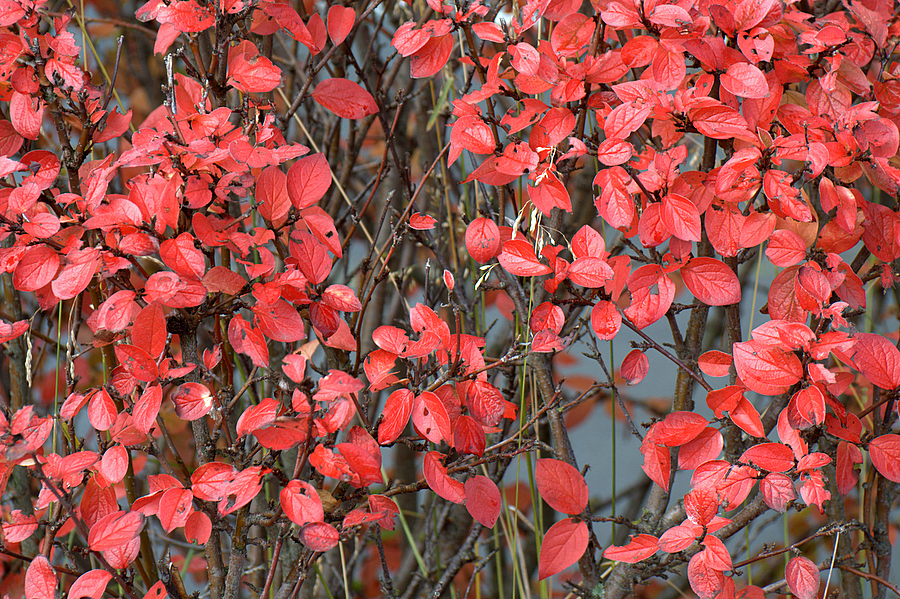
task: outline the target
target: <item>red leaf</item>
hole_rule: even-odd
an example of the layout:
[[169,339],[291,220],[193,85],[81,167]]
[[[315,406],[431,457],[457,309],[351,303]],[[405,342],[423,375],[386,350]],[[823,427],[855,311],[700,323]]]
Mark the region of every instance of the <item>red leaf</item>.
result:
[[466,497],[463,483],[450,477],[447,473],[447,468],[441,464],[440,460],[444,457],[440,452],[432,451],[425,455],[423,463],[423,471],[425,479],[429,486],[436,494],[445,499],[454,503],[461,504],[465,502]]
[[879,473],[886,478],[894,482],[900,482],[900,435],[894,434],[886,434],[873,439],[870,443],[868,448],[873,464]]
[[748,448],[741,456],[739,460],[740,462],[755,466],[771,472],[785,472],[791,469],[794,465],[794,458],[793,451],[787,446],[781,443],[763,443]]
[[614,277],[613,271],[606,261],[598,257],[590,256],[576,258],[569,268],[568,276],[571,281],[586,288],[599,288]]
[[692,590],[697,594],[700,599],[714,599],[725,585],[725,578],[721,571],[709,566],[707,562],[707,549],[693,556],[689,562],[687,572],[690,585]]
[[616,306],[613,302],[609,301],[600,300],[593,307],[591,313],[591,327],[599,339],[604,340],[610,340],[614,338],[621,327],[622,317]]
[[806,258],[807,249],[804,241],[796,232],[786,229],[781,229],[773,233],[769,238],[765,255],[773,264],[780,267],[784,267],[796,265]]
[[[666,312],[674,299],[675,291],[675,286],[672,281],[658,265],[651,265],[647,264],[637,269],[628,278],[628,286],[632,296],[632,302],[623,312],[632,322],[635,326],[641,329],[660,319]],[[655,286],[657,293],[652,293]]]
[[731,65],[720,77],[721,86],[736,96],[747,98],[765,98],[769,96],[769,87],[764,74],[758,67],[748,63],[739,62]]
[[628,102],[620,105],[613,109],[605,119],[604,129],[607,139],[613,139],[622,140],[627,139],[630,134],[638,130],[650,115],[652,111],[652,105],[642,102]]
[[531,76],[536,76],[540,66],[540,55],[536,49],[528,43],[524,42],[507,47],[511,58],[510,64],[513,68],[520,73]]
[[164,350],[167,337],[166,322],[162,306],[156,301],[143,308],[134,321],[131,332],[132,344],[141,349],[154,359],[159,358]]
[[188,490],[179,488],[172,488],[165,491],[160,499],[158,513],[157,513],[164,530],[168,533],[172,531],[176,528],[183,527],[193,511],[192,501],[194,496],[192,492]]
[[517,276],[539,276],[552,273],[552,269],[539,261],[531,244],[523,239],[514,239],[503,244],[501,252],[498,257],[500,264],[510,273]]
[[819,571],[815,563],[807,558],[798,556],[791,559],[785,567],[785,578],[791,592],[799,599],[816,599],[820,582]]
[[706,562],[709,567],[724,572],[732,569],[732,560],[730,554],[721,539],[712,535],[707,535],[704,539],[702,544],[706,547]]
[[685,525],[679,525],[666,530],[660,537],[658,541],[658,548],[663,551],[669,553],[674,553],[686,549],[696,541],[697,533],[691,526]]
[[38,523],[36,519],[33,515],[25,515],[19,510],[13,510],[10,514],[10,521],[6,521],[2,523],[3,538],[6,543],[18,543],[30,537],[38,529]]
[[542,458],[537,461],[535,472],[535,480],[539,491],[546,502],[554,509],[563,513],[573,515],[581,513],[586,507],[589,496],[589,491],[583,476],[572,465],[559,460],[548,458]]
[[625,380],[627,385],[635,385],[641,382],[645,377],[649,370],[649,361],[644,351],[636,349],[628,353],[620,366],[620,374]]
[[263,169],[256,179],[255,199],[259,205],[258,210],[260,215],[271,223],[280,225],[289,212],[291,204],[287,189],[287,177],[280,167],[272,165]]
[[726,139],[735,138],[742,139],[753,142],[756,136],[750,132],[746,120],[735,110],[720,103],[707,101],[696,108],[689,110],[689,116],[696,129],[703,135],[716,139]]
[[576,259],[589,256],[603,258],[607,255],[604,238],[597,230],[585,224],[572,238],[571,243],[571,250]]
[[236,425],[236,434],[240,437],[250,434],[255,430],[265,428],[272,425],[275,421],[276,417],[281,406],[280,402],[272,398],[265,398],[258,404],[249,408],[242,413],[239,418]]
[[341,118],[354,119],[359,119],[378,113],[378,106],[371,94],[358,84],[349,80],[341,78],[332,78],[319,83],[312,94],[315,101]]
[[410,56],[410,75],[414,78],[426,78],[434,76],[447,64],[453,49],[453,37],[450,33],[442,36],[432,37],[418,50]]
[[50,283],[57,275],[60,265],[60,257],[55,250],[44,244],[39,244],[30,247],[22,254],[13,273],[13,286],[20,291],[32,292],[40,289]]
[[761,493],[766,504],[773,509],[781,513],[785,512],[789,503],[796,497],[793,482],[787,475],[778,472],[774,472],[767,475],[759,484]]
[[658,549],[658,541],[657,537],[647,534],[640,534],[632,537],[626,546],[609,546],[603,553],[604,558],[621,562],[630,563],[637,563],[655,554]]
[[262,478],[268,471],[259,466],[251,466],[239,472],[231,482],[224,488],[224,497],[219,501],[218,508],[220,515],[225,516],[239,509],[253,500],[262,488]]
[[182,233],[176,238],[163,241],[160,247],[160,255],[166,265],[182,277],[200,279],[206,273],[206,262],[203,253],[194,245],[195,239],[190,233]]
[[91,527],[88,541],[90,548],[94,551],[104,551],[117,548],[128,543],[137,537],[144,525],[144,516],[138,512],[130,511],[118,511],[102,518]]
[[741,397],[737,404],[729,414],[732,421],[745,432],[754,437],[764,437],[765,433],[759,413],[746,397]]
[[101,388],[97,393],[93,394],[88,404],[88,413],[89,421],[94,428],[99,431],[105,431],[110,429],[115,422],[118,413],[114,402],[105,388]]
[[128,450],[122,445],[116,444],[105,451],[101,459],[100,466],[100,472],[104,479],[111,483],[117,483],[123,479],[126,473],[129,463],[129,457]]
[[297,209],[301,210],[313,205],[321,199],[330,187],[332,181],[330,168],[322,152],[299,158],[290,168],[287,174],[287,189],[291,202]]
[[172,394],[171,398],[175,406],[176,415],[183,420],[193,421],[205,416],[211,411],[213,403],[211,392],[206,386],[200,383],[190,382],[179,385]]
[[802,378],[802,367],[797,356],[778,347],[764,345],[754,340],[736,343],[733,347],[734,362],[739,377],[750,389],[764,395],[777,395],[783,393]]
[[122,290],[113,294],[96,309],[96,329],[103,329],[114,332],[117,332],[125,329],[131,321],[133,307],[136,295],[133,291],[127,290]]
[[327,15],[327,30],[330,37],[335,45],[339,45],[344,41],[351,31],[355,22],[356,15],[353,7],[346,7],[338,5],[334,5],[329,8]]
[[321,499],[315,488],[307,482],[299,480],[291,480],[280,493],[280,502],[285,513],[292,522],[301,526],[311,522],[323,522],[325,517]]
[[553,208],[559,208],[568,212],[572,211],[571,201],[568,192],[565,187],[553,173],[547,172],[536,186],[529,186],[526,188],[529,198],[536,207],[546,216],[550,216]]
[[228,488],[237,475],[237,470],[230,465],[219,462],[210,462],[197,468],[191,476],[191,489],[195,496],[206,501],[218,501],[224,498]]
[[342,249],[335,226],[334,221],[328,213],[318,206],[311,206],[304,209],[300,212],[301,221],[306,225],[310,232],[338,258],[342,258]]
[[116,357],[125,370],[132,376],[140,381],[147,382],[153,382],[158,378],[159,374],[156,362],[142,349],[132,345],[121,344],[114,347]]
[[644,458],[642,469],[647,475],[652,480],[668,492],[670,482],[671,460],[670,450],[666,447],[648,441],[646,436],[644,442],[641,447],[641,452]]
[[112,574],[105,570],[97,569],[93,569],[79,576],[71,586],[68,593],[68,599],[83,599],[89,597],[93,599],[101,599],[107,585],[112,578]]
[[212,532],[212,524],[210,518],[204,513],[199,511],[195,511],[188,516],[184,526],[184,534],[188,542],[193,542],[202,545],[207,543]]
[[8,323],[8,322],[0,318],[0,343],[5,343],[17,338],[25,333],[29,328],[31,322],[27,320],[23,320],[12,323]]
[[552,576],[564,570],[577,562],[587,549],[589,538],[589,531],[585,522],[569,518],[566,518],[552,525],[544,535],[540,550],[539,565],[539,581]]
[[728,376],[732,360],[732,356],[723,352],[715,350],[711,350],[701,354],[698,360],[698,364],[702,372],[708,376],[719,377]]
[[61,299],[71,299],[86,289],[92,277],[96,274],[100,261],[100,252],[92,247],[84,250],[75,250],[66,255],[64,266],[51,285],[54,294]]
[[496,170],[500,173],[516,177],[524,173],[532,171],[537,167],[539,160],[539,156],[525,142],[516,142],[507,144],[501,156],[497,157],[496,164]]
[[322,552],[327,551],[338,545],[340,535],[337,530],[330,524],[323,522],[312,522],[302,527],[299,533],[299,537],[302,543],[314,551]]
[[378,444],[388,444],[396,440],[409,421],[412,412],[414,401],[414,394],[409,389],[398,389],[391,394],[385,402],[383,417],[378,430]]
[[413,405],[412,416],[413,425],[420,434],[431,442],[438,444],[444,441],[450,441],[451,437],[450,424],[450,419],[445,407],[436,394],[424,391],[421,395],[417,396]]
[[500,390],[483,380],[477,379],[470,383],[466,389],[465,396],[466,404],[472,417],[485,426],[493,427],[498,425],[507,409],[507,404]]
[[466,507],[473,518],[487,528],[493,528],[500,514],[502,502],[500,493],[495,483],[485,476],[477,475],[466,481],[465,485]]
[[24,591],[26,599],[55,599],[58,580],[55,571],[46,557],[42,555],[38,555],[31,561],[25,574],[24,587]]
[[706,427],[696,438],[681,446],[678,455],[678,468],[687,470],[696,468],[705,462],[717,459],[723,449],[724,441],[721,433],[717,430],[711,427]]
[[43,100],[31,95],[25,95],[13,90],[9,103],[9,110],[10,120],[17,133],[28,139],[37,140],[40,133],[45,104]]
[[501,249],[500,231],[497,225],[492,220],[485,218],[475,218],[468,226],[466,230],[466,248],[472,258],[477,262],[481,264],[488,262],[500,253]]
[[429,215],[421,213],[416,213],[409,216],[409,227],[415,230],[428,230],[433,229],[437,221]]
[[145,388],[140,397],[135,403],[132,412],[133,420],[135,428],[146,435],[153,426],[160,409],[163,395],[161,385],[155,384]]
[[661,444],[667,447],[676,447],[688,442],[701,433],[709,424],[706,418],[696,413],[684,411],[678,411],[668,414],[664,420],[655,424],[648,435],[650,442]]
[[792,396],[787,408],[787,417],[791,427],[801,431],[821,424],[825,419],[825,408],[826,400],[821,390],[816,386],[810,386],[799,391]]
[[734,271],[722,262],[716,259],[707,257],[691,258],[686,265],[680,271],[685,284],[697,299],[709,305],[721,306],[739,303],[741,296],[740,283]]
[[239,352],[249,356],[253,364],[261,368],[267,368],[269,361],[269,352],[265,339],[259,330],[253,329],[247,321],[240,315],[236,315],[231,319],[228,329],[228,335],[229,341],[234,349]]
[[662,207],[662,220],[667,230],[671,232],[674,236],[685,241],[701,241],[701,225],[700,216],[696,205],[685,197],[675,194],[668,194],[663,198]]
[[250,42],[246,41],[229,51],[228,68],[228,83],[237,89],[245,93],[263,93],[271,91],[280,85],[282,81],[282,74],[281,69],[265,56],[260,55],[255,46]]
[[873,384],[884,389],[892,390],[900,387],[900,350],[886,338],[872,333],[858,333],[854,336],[855,342],[853,360],[861,373]]
[[295,307],[280,299],[271,304],[257,303],[251,308],[255,316],[254,320],[261,332],[272,340],[290,343],[306,338],[305,324]]

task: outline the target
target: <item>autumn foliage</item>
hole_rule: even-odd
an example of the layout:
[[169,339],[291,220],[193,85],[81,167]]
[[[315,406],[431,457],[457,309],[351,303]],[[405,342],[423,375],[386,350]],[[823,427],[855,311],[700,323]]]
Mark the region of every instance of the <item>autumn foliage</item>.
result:
[[[890,572],[900,478],[898,311],[900,307],[900,9],[888,0],[363,0],[345,5],[307,0],[151,0],[147,2],[0,0],[0,341],[4,350],[0,380],[0,597],[92,599],[510,596],[567,592],[584,597],[760,598],[783,593],[815,599],[828,590],[852,599],[898,593]],[[643,467],[637,484],[588,488],[587,467]],[[569,432],[590,415],[592,446],[573,445]],[[636,439],[641,455],[611,451],[625,437]],[[561,368],[574,362],[591,377],[565,378]],[[656,400],[639,384],[654,377]],[[660,381],[650,368],[677,374]]]

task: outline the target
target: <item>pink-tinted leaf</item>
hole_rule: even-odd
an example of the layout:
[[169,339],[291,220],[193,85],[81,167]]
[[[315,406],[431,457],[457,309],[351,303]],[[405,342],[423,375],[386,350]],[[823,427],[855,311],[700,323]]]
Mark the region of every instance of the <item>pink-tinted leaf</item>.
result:
[[112,574],[106,570],[98,569],[94,569],[86,572],[78,577],[69,589],[68,595],[68,599],[82,599],[86,598],[97,599],[101,598],[109,582],[112,578]]
[[130,511],[118,511],[102,518],[91,527],[88,541],[91,549],[95,551],[104,551],[122,546],[136,538],[144,526],[144,516],[138,512]]
[[798,556],[791,559],[785,567],[785,578],[791,592],[799,599],[816,599],[820,582],[819,574],[819,570],[813,561],[803,556]]
[[29,564],[25,574],[24,587],[24,591],[26,599],[55,599],[58,580],[55,571],[46,557],[42,555],[37,555]]
[[38,529],[38,523],[36,519],[33,515],[26,515],[20,510],[13,510],[10,514],[10,520],[2,523],[3,540],[7,543],[18,543],[30,537]]
[[691,259],[680,271],[685,284],[697,299],[709,305],[720,306],[734,304],[740,302],[741,294],[740,283],[734,271],[717,259],[705,257]]

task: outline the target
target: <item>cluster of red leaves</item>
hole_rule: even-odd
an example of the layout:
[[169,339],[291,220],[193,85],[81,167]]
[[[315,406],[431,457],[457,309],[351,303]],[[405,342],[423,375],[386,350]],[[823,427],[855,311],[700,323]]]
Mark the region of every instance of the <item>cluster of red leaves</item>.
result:
[[[756,488],[769,508],[784,512],[797,497],[821,510],[830,497],[822,469],[833,463],[841,495],[855,487],[864,450],[881,477],[900,483],[900,435],[874,433],[838,399],[860,376],[889,393],[900,389],[900,350],[885,336],[855,332],[843,314],[867,306],[861,273],[842,257],[860,244],[879,262],[882,287],[895,285],[891,263],[900,258],[900,217],[894,209],[866,199],[863,189],[898,195],[900,62],[874,61],[900,32],[895,18],[878,2],[847,3],[845,10],[819,20],[777,0],[724,0],[720,2],[592,1],[590,17],[572,0],[528,1],[504,28],[485,18],[491,11],[478,1],[461,9],[428,0],[436,19],[400,26],[391,41],[416,78],[432,77],[449,63],[458,32],[483,51],[459,59],[481,75],[481,86],[453,102],[448,165],[466,155],[475,165],[464,181],[495,187],[522,184],[513,226],[485,216],[470,220],[464,240],[471,258],[517,277],[538,277],[551,298],[528,314],[531,352],[565,351],[563,295],[590,305],[590,326],[599,340],[614,339],[624,324],[640,331],[670,313],[680,282],[703,306],[733,306],[743,299],[736,258],[765,244],[765,257],[780,270],[768,292],[769,321],[753,330],[750,339],[698,357],[699,369],[710,378],[736,374],[733,384],[707,392],[714,420],[690,411],[675,411],[650,426],[641,446],[646,474],[667,492],[676,469],[693,471],[683,522],[659,535],[637,534],[626,546],[605,549],[609,560],[637,563],[655,554],[692,550],[686,574],[701,599],[735,596],[732,558],[716,532],[731,522],[722,513],[737,508]],[[47,150],[26,150],[65,101],[82,109],[81,136],[89,146],[119,138],[132,124],[76,63],[80,52],[67,17],[46,18],[40,2],[2,0],[0,70],[10,120],[0,121],[0,175],[17,181],[0,189],[0,226],[11,243],[0,251],[0,269],[45,312],[88,292],[96,301],[86,320],[96,347],[108,347],[116,361],[107,385],[70,394],[51,418],[28,406],[0,420],[5,459],[1,490],[13,465],[29,465],[41,480],[38,511],[83,486],[73,514],[89,531],[86,546],[114,570],[137,560],[147,517],[201,545],[213,534],[213,522],[250,504],[273,470],[259,463],[241,465],[206,460],[186,478],[174,473],[149,476],[147,493],[120,510],[114,488],[128,473],[130,452],[159,436],[163,417],[220,424],[231,399],[216,383],[224,345],[260,369],[269,368],[272,342],[293,344],[312,336],[334,351],[358,352],[361,341],[343,316],[364,310],[360,296],[347,285],[328,283],[348,244],[321,202],[333,180],[325,156],[285,139],[266,94],[281,85],[282,71],[249,40],[226,45],[224,85],[241,93],[258,118],[251,128],[234,125],[232,110],[210,101],[208,82],[176,73],[168,102],[136,126],[129,149],[74,168]],[[483,338],[454,331],[435,310],[419,302],[410,309],[408,330],[387,324],[374,331],[362,378],[334,369],[311,381],[304,352],[285,356],[281,372],[295,385],[289,401],[266,397],[239,415],[236,436],[275,452],[302,447],[317,475],[361,490],[384,483],[381,447],[396,443],[408,426],[433,448],[423,454],[422,481],[444,500],[461,504],[484,526],[493,527],[501,512],[501,494],[493,480],[447,464],[451,456],[483,456],[487,438],[517,411],[487,376]],[[155,51],[164,52],[179,38],[216,28],[226,16],[246,12],[256,35],[286,34],[315,56],[347,40],[361,15],[341,5],[304,19],[286,2],[150,0],[136,16],[159,25]],[[546,530],[538,568],[541,579],[563,571],[589,549],[588,487],[572,464],[542,458],[534,471],[537,488],[550,507],[568,516]],[[319,487],[297,479],[282,484],[281,509],[308,550],[325,552],[364,523],[393,528],[397,505],[385,494],[375,494],[339,519],[327,517]],[[597,226],[585,225],[565,245],[548,240],[540,217],[574,211],[566,183],[573,164],[591,159],[601,166],[593,179],[597,215],[637,249],[634,257],[610,249]],[[339,118],[358,120],[379,113],[380,102],[359,82],[325,77],[310,91],[313,100]],[[71,424],[84,411],[93,430],[107,433],[101,448],[60,455],[43,451],[56,419]],[[29,599],[51,599],[59,582],[47,551],[28,566],[24,589]],[[806,558],[794,558],[786,569],[787,584],[802,599],[816,596],[819,569]],[[789,397],[771,441],[748,394]],[[204,317],[227,318],[201,356],[191,356],[184,342]],[[376,426],[355,426],[361,393],[391,389]],[[726,153],[720,166],[696,171],[687,147],[698,136]],[[39,527],[37,518],[13,510],[2,530],[7,543],[23,541]],[[69,595],[99,597],[113,574],[93,569],[73,582]],[[415,387],[394,373],[427,365],[449,373],[432,387]],[[735,462],[722,459],[724,425],[742,430],[749,446]],[[638,383],[650,369],[644,350],[625,357],[619,372],[630,383]],[[838,442],[835,456],[812,450],[803,432],[816,426]],[[0,343],[26,334],[28,321],[0,322]],[[426,231],[436,223],[429,215],[414,215],[409,227]],[[555,23],[547,40],[532,36],[542,18]],[[517,100],[504,115],[494,114],[496,97]],[[126,194],[110,191],[113,180],[127,176]],[[170,352],[171,334],[181,336],[182,356]],[[68,171],[69,192],[56,187],[62,167]]]
[[[495,45],[481,60],[485,85],[454,103],[450,162],[466,150],[480,157],[467,180],[500,187],[527,175],[525,202],[547,216],[554,209],[572,212],[572,202],[556,168],[570,158],[589,154],[603,165],[592,182],[601,190],[594,200],[601,219],[649,249],[669,244],[662,258],[634,269],[626,256],[609,257],[600,233],[585,226],[566,248],[481,218],[471,221],[465,238],[470,255],[482,264],[495,258],[510,274],[527,277],[544,276],[543,287],[552,295],[565,279],[598,295],[590,320],[598,339],[613,339],[625,318],[640,330],[665,316],[675,298],[675,273],[698,301],[714,307],[740,303],[742,290],[734,267],[715,257],[695,256],[694,244],[706,238],[721,258],[730,258],[765,243],[768,261],[782,268],[769,289],[769,321],[726,353],[701,355],[700,366],[708,376],[726,376],[733,362],[738,384],[708,392],[707,402],[717,418],[729,420],[751,438],[766,440],[760,415],[744,392],[773,396],[796,390],[777,420],[780,442],[752,445],[735,465],[718,459],[724,446],[720,430],[697,413],[675,412],[653,426],[643,440],[644,472],[667,491],[671,477],[670,448],[680,447],[678,469],[693,470],[692,494],[703,493],[713,513],[738,507],[757,484],[768,506],[782,512],[795,497],[795,480],[805,503],[820,507],[830,497],[821,468],[833,461],[825,453],[810,453],[801,431],[819,425],[838,440],[837,481],[841,494],[854,487],[865,448],[881,476],[900,482],[900,435],[866,436],[863,424],[836,399],[854,381],[853,369],[885,391],[900,387],[900,355],[894,343],[879,335],[855,333],[842,316],[845,310],[867,307],[862,281],[841,256],[859,243],[886,265],[900,257],[897,212],[867,200],[853,184],[862,178],[893,197],[900,189],[898,154],[900,114],[895,74],[864,70],[898,28],[886,4],[857,2],[831,19],[811,22],[807,14],[773,0],[738,0],[701,6],[618,0],[592,3],[600,20],[581,15],[576,2],[529,2],[507,31],[477,19],[475,11],[396,32],[393,44],[402,54],[421,62],[445,63],[441,43],[431,43],[458,26]],[[638,562],[658,551],[682,551],[697,541],[706,547],[691,559],[688,572],[694,592],[707,599],[723,591],[731,561],[709,520],[689,520],[664,534],[678,536],[678,543],[640,534],[625,548],[606,551],[607,558]],[[548,532],[549,550],[541,559],[542,577],[575,562],[587,545],[586,529],[565,519]],[[687,146],[679,142],[691,132],[730,143],[728,160],[708,172],[686,170]],[[547,302],[532,314],[533,350],[561,350],[562,310]],[[621,374],[630,383],[640,381],[649,369],[642,351],[635,350],[622,361]],[[521,36],[540,16],[556,22],[551,35],[534,46]],[[479,104],[498,93],[522,99],[501,118]],[[586,139],[571,104],[586,104],[602,135]],[[606,41],[617,30],[628,42],[610,49]],[[811,574],[800,566],[787,576],[792,583]],[[621,313],[616,305],[626,288],[632,301]],[[805,105],[787,99],[805,84]],[[885,265],[881,284],[892,287],[895,275]],[[809,318],[832,325],[813,330],[804,324]],[[634,147],[634,135],[659,141]],[[572,543],[556,541],[560,525]],[[523,97],[550,92],[550,101]],[[629,69],[640,76],[622,82]],[[521,130],[530,127],[528,141],[522,141]]]

